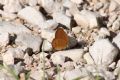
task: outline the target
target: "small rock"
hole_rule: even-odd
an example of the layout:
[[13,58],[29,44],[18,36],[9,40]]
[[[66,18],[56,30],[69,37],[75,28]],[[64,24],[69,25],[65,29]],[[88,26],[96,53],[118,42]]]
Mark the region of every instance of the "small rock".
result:
[[9,48],[6,53],[11,54],[9,53],[13,54],[14,58],[16,58],[23,59],[24,55],[24,53],[21,49],[17,48]]
[[28,4],[31,6],[36,6],[37,4],[37,0],[27,0],[30,2]]
[[64,63],[63,62],[62,67],[64,71],[69,70],[69,71],[74,69],[74,63],[69,61],[68,61]]
[[20,11],[22,8],[21,4],[20,4],[19,0],[4,0],[7,2],[4,3],[4,7],[3,7],[5,12],[13,13],[16,12]]
[[53,17],[53,21],[54,19],[57,23],[61,23],[61,24],[66,26],[66,27],[70,29],[70,26],[71,18],[60,12],[56,12],[52,14]]
[[70,49],[72,50],[60,51],[56,52],[51,55],[51,57],[55,58],[52,56],[61,56],[59,55],[67,57],[71,59],[75,62],[79,61],[82,57],[84,53],[84,50],[82,49]]
[[52,29],[52,30],[56,28],[57,28],[58,24],[57,22],[51,19],[50,19],[46,21],[45,22],[44,24],[46,25],[42,28],[47,29]]
[[113,24],[113,23],[117,18],[117,17],[116,13],[112,13],[114,14],[110,15],[109,19],[109,23]]
[[109,68],[114,69],[115,69],[116,63],[117,62],[114,62],[110,64],[109,67]]
[[52,51],[53,48],[52,47],[51,43],[49,41],[45,40],[44,39],[42,46],[42,51]]
[[65,61],[65,56],[61,55],[53,55],[52,54],[51,59],[54,64],[63,64]]
[[[44,76],[46,80],[47,78],[47,74],[42,70],[32,70],[30,73],[30,77],[35,80],[44,80]],[[38,77],[38,75],[39,75],[39,76]]]
[[3,60],[3,64],[8,65],[14,65],[14,54],[10,51],[5,52],[7,53],[2,54]]
[[9,20],[13,20],[18,16],[16,14],[7,12],[0,10],[0,13],[5,20],[7,19]]
[[87,54],[83,54],[85,55],[83,56],[87,63],[88,64],[94,64],[94,62],[92,58],[89,53],[85,53]]
[[101,2],[97,3],[96,3],[94,7],[95,10],[98,10],[104,6],[105,5]]
[[[18,16],[23,19],[24,19],[28,22],[34,25],[36,25],[40,27],[40,28],[45,26],[40,26],[43,25],[45,20],[42,14],[43,13],[41,13],[32,7],[26,7],[24,8],[18,12]],[[28,13],[29,11],[29,15]]]
[[17,80],[15,78],[11,76],[12,75],[7,72],[7,74],[5,71],[1,70],[0,71],[0,80]]
[[120,60],[118,60],[116,67],[120,67]]
[[118,53],[118,49],[114,46],[112,44],[108,39],[103,39],[95,41],[95,43],[93,43],[93,44],[89,49],[90,54],[94,60],[95,64],[99,65],[103,65],[107,66],[112,63],[112,62],[116,57]]
[[41,31],[41,37],[45,39],[50,42],[52,42],[52,40],[53,40],[55,35],[55,31],[48,29],[44,29],[42,30]]
[[116,9],[119,5],[115,0],[111,0],[113,1],[110,1],[109,12],[115,11]]
[[76,4],[80,4],[83,3],[83,0],[71,0],[72,2]]
[[8,38],[10,37],[9,33],[5,32],[0,32],[0,46],[6,46],[9,42],[10,39]]
[[119,4],[120,4],[120,0],[113,0],[115,1]]
[[72,32],[74,32],[74,34],[78,34],[81,30],[81,27],[79,26],[74,27],[72,28]]
[[24,50],[28,48],[32,48],[33,50],[33,52],[39,52],[40,50],[40,46],[42,42],[42,40],[40,36],[26,33],[20,33],[19,35],[18,33],[16,40],[15,41],[16,45],[18,45],[20,47]]
[[114,42],[119,49],[120,49],[120,33],[118,33],[116,37],[113,38],[113,44]]
[[119,20],[115,20],[112,26],[112,28],[114,31],[119,30],[120,26],[120,21]]
[[54,8],[55,3],[54,5],[54,0],[41,0],[39,4],[41,4],[41,6],[46,10],[44,11],[48,11],[46,12],[51,14],[52,13],[53,13],[55,6]]
[[[88,73],[86,69],[84,68],[80,68],[82,69],[75,69],[70,71],[66,71],[62,73],[60,74],[62,74],[61,77],[62,77],[66,80],[72,80],[83,77],[88,76]],[[71,75],[72,75],[72,76],[71,77]]]
[[99,36],[106,38],[104,37],[109,36],[110,36],[110,33],[107,28],[101,28],[99,32]]
[[81,12],[74,14],[74,18],[78,25],[80,25],[84,27],[88,27],[92,28],[99,27],[99,19],[102,17],[100,15],[94,12],[89,11],[85,10],[82,10]]
[[24,57],[24,63],[28,65],[31,65],[33,61],[33,58],[31,57],[26,53]]
[[0,32],[6,32],[12,34],[12,33],[16,34],[24,32],[26,33],[30,33],[32,32],[23,25],[21,24],[16,24],[8,22],[3,21],[5,22],[0,22]]

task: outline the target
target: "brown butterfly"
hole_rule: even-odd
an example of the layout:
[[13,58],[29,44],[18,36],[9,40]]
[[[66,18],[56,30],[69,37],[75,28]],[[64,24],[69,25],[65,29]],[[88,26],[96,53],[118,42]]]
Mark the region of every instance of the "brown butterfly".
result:
[[67,48],[69,40],[67,35],[63,28],[58,28],[55,34],[55,38],[53,39],[52,44],[53,49],[58,50],[62,50],[66,48]]

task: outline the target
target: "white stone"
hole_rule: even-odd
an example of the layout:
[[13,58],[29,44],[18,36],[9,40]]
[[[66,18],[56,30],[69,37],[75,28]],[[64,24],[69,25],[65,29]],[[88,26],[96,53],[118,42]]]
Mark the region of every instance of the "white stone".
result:
[[17,80],[9,74],[6,70],[0,70],[0,80]]
[[74,27],[72,28],[72,32],[74,32],[76,34],[80,32],[81,31],[81,27],[79,26]]
[[89,53],[85,53],[87,54],[83,54],[85,55],[83,56],[87,63],[88,64],[94,64],[94,62],[92,58]]
[[[69,71],[65,71],[61,74],[61,78],[62,77],[66,80],[72,80],[83,77],[88,76],[88,73],[86,69],[84,68],[80,68],[82,69],[76,69]],[[72,76],[71,77],[71,75],[72,75]]]
[[120,60],[118,60],[116,67],[120,67]]
[[119,4],[120,4],[120,0],[113,0],[115,1]]
[[114,14],[111,14],[109,18],[109,22],[112,24],[116,19],[117,17],[116,13],[112,13]]
[[63,71],[64,70],[69,70],[69,71],[74,69],[74,62],[68,61],[62,64]]
[[57,23],[61,23],[61,24],[66,26],[66,27],[70,29],[70,26],[71,18],[60,12],[55,12],[51,15],[53,16],[53,21],[54,19]]
[[14,33],[16,34],[24,32],[26,33],[30,33],[32,32],[23,25],[21,24],[15,24],[8,22],[3,21],[5,22],[0,22],[0,32],[6,32],[11,34]]
[[49,41],[45,40],[44,39],[42,46],[42,51],[52,51],[53,48],[52,47],[51,43]]
[[104,6],[105,5],[101,2],[97,3],[96,3],[94,7],[95,10],[98,10]]
[[1,14],[3,18],[11,20],[15,19],[17,16],[16,14],[7,12],[0,10],[0,14]]
[[49,13],[53,13],[55,7],[54,6],[54,0],[41,0],[40,3],[43,8]]
[[90,54],[92,57],[95,63],[95,64],[99,65],[103,65],[107,66],[112,63],[112,62],[116,57],[118,53],[118,49],[114,46],[112,44],[108,39],[100,39],[102,40],[98,40],[93,43],[93,44],[89,49]]
[[6,46],[9,42],[10,39],[8,38],[10,37],[9,33],[5,32],[0,32],[0,46]]
[[110,68],[115,69],[116,65],[116,62],[114,62],[110,64],[109,67]]
[[120,26],[120,21],[119,20],[115,20],[113,23],[112,28],[114,31],[119,30]]
[[44,27],[42,28],[47,29],[52,29],[52,30],[56,28],[57,28],[58,24],[57,22],[51,19],[50,19],[46,21],[45,20]]
[[53,56],[57,56],[61,55],[67,57],[71,59],[75,62],[79,61],[82,57],[84,53],[83,49],[73,49],[69,50],[63,51],[58,51],[54,53],[53,53],[51,57]]
[[26,53],[24,57],[23,56],[24,62],[26,65],[31,65],[33,61],[33,58],[31,57]]
[[99,36],[103,37],[110,36],[110,33],[107,28],[100,28],[99,35]]
[[[46,80],[47,77],[47,74],[42,70],[32,70],[30,74],[30,77],[35,80],[44,80],[44,76]],[[39,75],[39,76],[38,77],[38,75]]]
[[65,56],[61,55],[53,55],[52,54],[51,59],[54,64],[63,64],[65,61]]
[[[45,20],[41,12],[37,11],[35,8],[28,6],[30,7],[26,7],[19,11],[18,14],[19,17],[34,25],[36,25],[40,27],[44,27],[40,25],[44,25],[43,24]],[[28,14],[28,12],[29,12],[29,13]]]
[[80,4],[83,3],[83,0],[71,0],[72,2],[76,4]]
[[13,53],[8,51],[9,52],[7,52],[3,54],[2,53],[3,60],[3,64],[8,65],[14,65],[14,54]]
[[33,52],[39,52],[40,50],[40,46],[42,42],[42,40],[40,36],[26,33],[20,33],[19,35],[18,33],[16,40],[15,39],[16,46],[17,44],[20,48],[21,46],[21,49],[26,50],[24,49],[31,48],[33,49]]
[[83,10],[80,12],[72,15],[74,15],[74,18],[78,25],[80,25],[84,27],[88,27],[92,28],[99,27],[99,23],[98,25],[99,19],[97,19],[102,17],[98,14],[97,13],[85,10]]
[[20,4],[19,0],[5,0],[4,7],[3,8],[5,12],[6,12],[12,13],[20,11],[22,8],[21,4]]
[[110,1],[109,12],[115,11],[115,10],[118,6],[118,4],[115,0],[111,0],[113,1]]
[[37,4],[37,0],[29,0],[29,3],[27,3],[31,6],[36,6]]
[[113,38],[113,44],[114,42],[119,49],[120,49],[120,33],[118,33],[116,37]]
[[24,53],[21,49],[17,48],[9,48],[6,53],[11,54],[9,53],[13,54],[13,57],[16,58],[23,59],[24,55]]
[[42,30],[41,31],[41,37],[49,41],[49,42],[53,42],[51,41],[53,40],[55,35],[55,31],[48,29],[44,29]]

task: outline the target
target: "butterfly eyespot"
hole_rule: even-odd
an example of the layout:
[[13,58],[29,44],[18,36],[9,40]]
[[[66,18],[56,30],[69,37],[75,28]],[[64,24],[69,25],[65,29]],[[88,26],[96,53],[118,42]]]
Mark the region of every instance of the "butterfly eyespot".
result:
[[66,48],[67,48],[68,44],[68,40],[69,40],[67,35],[65,31],[64,32],[63,28],[58,28],[55,34],[55,38],[53,39],[52,44],[53,49],[58,50],[62,50]]

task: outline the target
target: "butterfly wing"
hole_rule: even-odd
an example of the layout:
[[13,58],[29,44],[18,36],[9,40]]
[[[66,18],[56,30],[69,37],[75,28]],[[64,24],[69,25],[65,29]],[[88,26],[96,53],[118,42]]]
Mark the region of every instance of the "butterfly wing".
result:
[[52,45],[55,50],[61,50],[66,48],[68,44],[69,41],[67,40],[69,40],[67,35],[66,32],[64,32],[63,28],[58,28],[55,34],[55,37],[52,42]]
[[66,48],[68,44],[69,43],[62,39],[53,39],[52,44],[53,48],[56,50],[61,50]]
[[66,33],[63,28],[58,28],[55,34],[55,38],[58,39],[62,39],[66,41],[67,43],[68,41],[68,37]]

